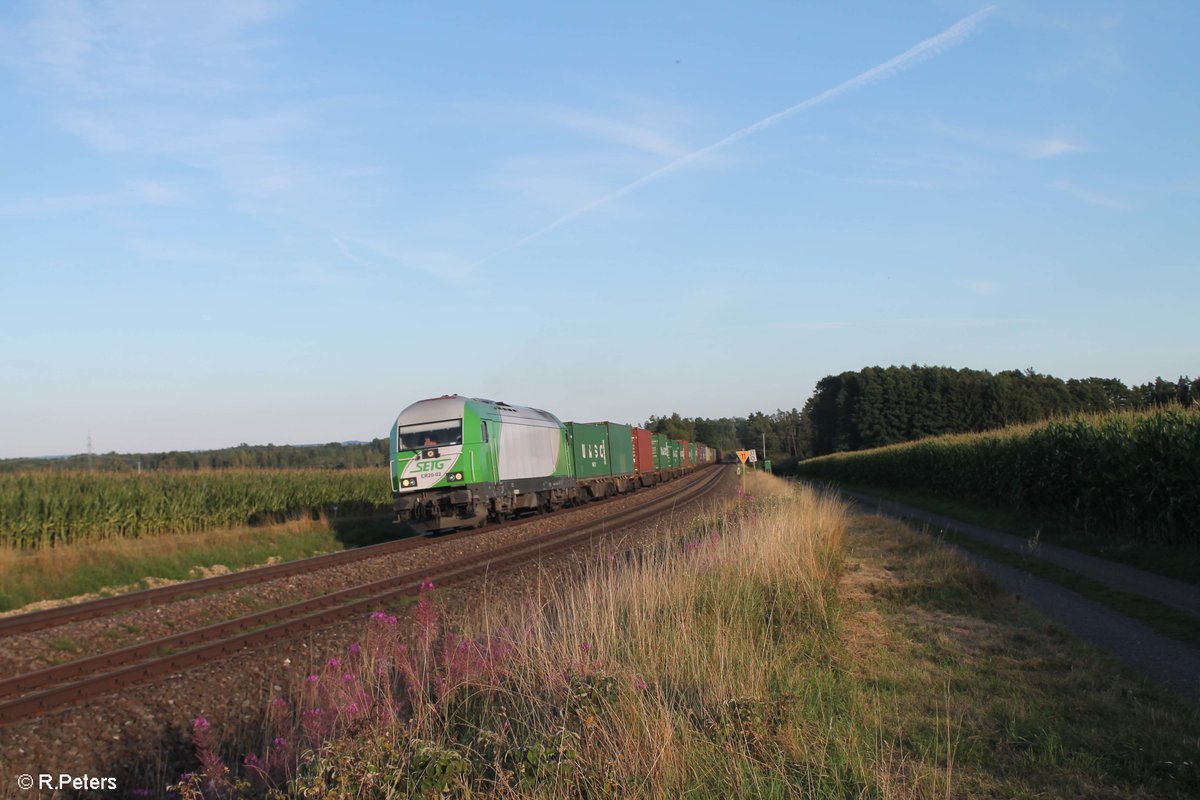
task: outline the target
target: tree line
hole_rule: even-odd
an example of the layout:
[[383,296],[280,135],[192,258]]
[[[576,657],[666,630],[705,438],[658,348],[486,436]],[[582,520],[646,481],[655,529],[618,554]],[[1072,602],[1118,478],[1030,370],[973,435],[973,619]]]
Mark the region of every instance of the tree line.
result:
[[179,451],[123,454],[114,452],[99,454],[79,454],[57,458],[21,458],[0,460],[0,471],[10,472],[42,469],[87,470],[110,472],[128,472],[142,470],[201,470],[279,468],[344,469],[364,467],[385,467],[389,459],[389,441],[384,437],[365,442],[332,443],[313,445],[251,445],[244,443],[234,447],[203,451]]
[[778,461],[872,448],[942,434],[977,432],[1074,413],[1143,409],[1173,405],[1189,406],[1200,401],[1200,381],[1183,376],[1174,381],[1161,379],[1131,387],[1114,378],[1061,379],[1029,369],[997,372],[916,365],[866,368],[821,378],[803,408],[714,419],[680,417],[679,413],[650,417],[645,426],[673,438],[696,439],[722,450],[761,448],[765,436],[767,458]]
[[[802,407],[721,418],[683,417],[678,412],[648,418],[643,427],[676,439],[700,441],[725,452],[741,449],[761,449],[765,438],[766,456],[775,462],[870,448],[942,434],[977,432],[1079,412],[1097,412],[1178,405],[1187,406],[1200,402],[1200,379],[1156,380],[1131,387],[1114,378],[1061,379],[1029,369],[997,372],[915,365],[866,368],[823,377]],[[365,442],[294,446],[249,445],[206,451],[127,454],[112,453],[54,458],[0,460],[0,471],[58,468],[112,471],[253,468],[294,468],[339,469],[387,466],[388,439]]]
[[1130,388],[1117,379],[1096,377],[1064,380],[1030,370],[997,372],[922,366],[872,367],[820,379],[803,412],[811,424],[810,455],[867,449],[936,435],[984,431],[1068,414],[1139,409],[1175,404],[1189,406],[1200,399],[1200,381],[1182,377],[1173,382],[1160,379]]

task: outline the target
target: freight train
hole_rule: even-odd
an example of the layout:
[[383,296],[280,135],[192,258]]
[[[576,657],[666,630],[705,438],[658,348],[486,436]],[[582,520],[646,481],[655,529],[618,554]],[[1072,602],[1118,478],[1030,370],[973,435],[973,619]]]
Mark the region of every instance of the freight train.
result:
[[399,414],[390,433],[390,465],[395,519],[425,534],[474,527],[520,515],[553,510],[656,484],[717,460],[717,452],[704,444],[672,439],[641,428],[608,422],[594,423],[563,422],[547,411],[454,394],[415,402]]

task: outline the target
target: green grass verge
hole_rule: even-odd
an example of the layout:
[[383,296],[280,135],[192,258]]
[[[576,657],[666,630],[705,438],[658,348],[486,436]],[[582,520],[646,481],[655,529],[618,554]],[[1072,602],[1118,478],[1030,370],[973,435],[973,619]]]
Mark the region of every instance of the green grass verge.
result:
[[939,532],[939,537],[968,551],[1022,570],[1051,581],[1142,622],[1160,634],[1200,647],[1200,620],[1184,612],[1143,596],[1116,590],[1104,584],[1049,562],[1040,560],[1034,556],[1020,554],[982,542],[955,531],[946,530]]
[[[952,530],[940,530],[939,537],[968,551],[1051,581],[1142,622],[1160,634],[1200,647],[1200,620],[1180,610],[1140,595],[1120,591],[1058,565],[1042,560],[1031,554],[1019,553],[981,541]],[[947,501],[937,507],[920,501],[920,496],[868,487],[848,487],[983,526],[1022,536],[1022,525],[1009,518],[1007,525],[997,524],[997,520],[1009,515],[976,510],[976,514],[968,514],[969,507]],[[1027,534],[1030,539],[1046,540],[1041,531],[1034,530]]]
[[390,515],[334,521],[306,521],[252,528],[73,545],[22,552],[0,551],[0,611],[10,611],[41,601],[146,589],[161,582],[195,579],[210,571],[236,570],[267,563],[269,559],[287,561],[396,538],[402,530],[390,523]]
[[950,750],[953,797],[1200,797],[1200,715],[1195,707],[1141,680],[1106,655],[1084,645],[1028,607],[1014,601],[952,551],[890,519],[861,516],[852,523],[848,537],[847,601],[840,614],[851,680],[859,696],[874,696],[885,742],[924,761]]

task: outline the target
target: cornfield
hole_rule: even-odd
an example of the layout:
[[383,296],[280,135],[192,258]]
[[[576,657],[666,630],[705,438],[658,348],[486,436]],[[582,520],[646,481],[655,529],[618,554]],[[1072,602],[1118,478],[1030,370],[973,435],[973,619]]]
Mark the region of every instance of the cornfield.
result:
[[896,489],[919,489],[936,494],[999,506],[1054,520],[1081,532],[1179,546],[1200,546],[1200,408],[1174,408],[1078,416],[979,434],[938,437],[872,450],[832,455],[800,462],[796,470],[801,477]]
[[391,507],[390,485],[385,469],[340,470],[336,471],[247,469],[222,471],[125,473],[61,472],[30,472],[0,475],[0,545],[23,548],[105,539],[191,532],[275,521],[315,512],[357,513]]

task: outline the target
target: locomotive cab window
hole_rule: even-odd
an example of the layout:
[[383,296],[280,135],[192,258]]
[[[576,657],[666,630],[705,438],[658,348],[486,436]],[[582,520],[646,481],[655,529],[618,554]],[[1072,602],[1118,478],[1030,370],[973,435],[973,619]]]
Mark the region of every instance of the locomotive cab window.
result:
[[398,431],[399,443],[398,450],[417,450],[427,447],[435,447],[457,445],[462,444],[462,423],[460,419],[442,421],[401,426]]

